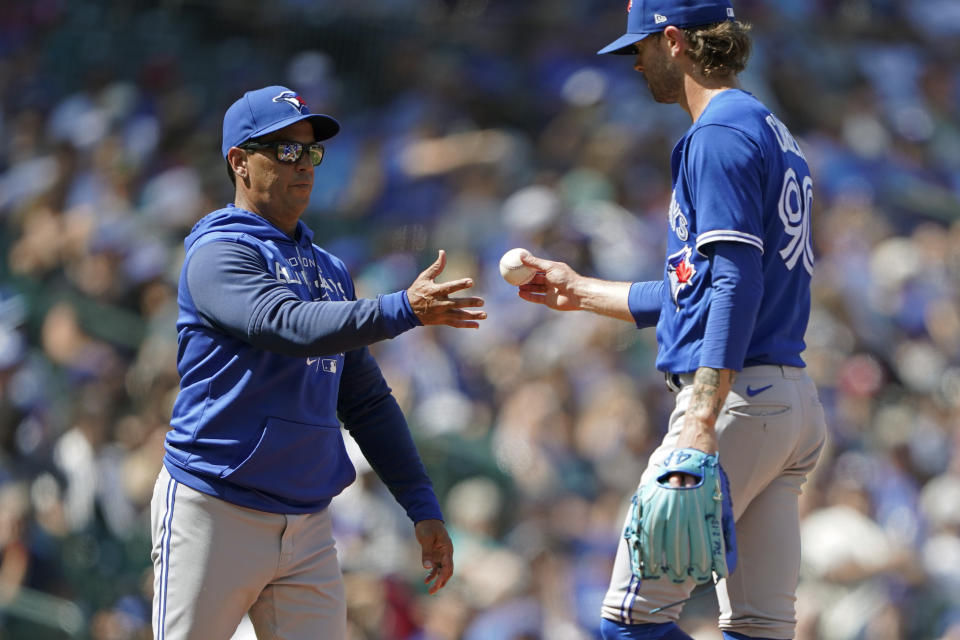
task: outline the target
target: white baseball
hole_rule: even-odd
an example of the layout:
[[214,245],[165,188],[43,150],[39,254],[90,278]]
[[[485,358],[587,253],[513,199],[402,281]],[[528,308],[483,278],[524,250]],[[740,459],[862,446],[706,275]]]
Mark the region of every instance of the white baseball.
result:
[[518,286],[525,284],[531,280],[537,272],[535,268],[522,264],[521,257],[530,255],[529,251],[523,248],[515,248],[506,252],[500,260],[499,265],[500,272],[503,278],[511,285]]

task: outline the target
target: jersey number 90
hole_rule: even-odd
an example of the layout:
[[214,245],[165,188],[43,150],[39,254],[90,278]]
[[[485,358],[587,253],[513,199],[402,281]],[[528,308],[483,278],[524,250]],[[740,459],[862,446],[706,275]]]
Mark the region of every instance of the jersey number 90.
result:
[[801,185],[795,169],[789,168],[785,173],[778,206],[778,212],[789,240],[784,248],[779,252],[788,270],[793,270],[801,260],[807,272],[812,275],[814,259],[811,242],[811,227],[810,220],[813,198],[813,182],[811,176],[805,176]]

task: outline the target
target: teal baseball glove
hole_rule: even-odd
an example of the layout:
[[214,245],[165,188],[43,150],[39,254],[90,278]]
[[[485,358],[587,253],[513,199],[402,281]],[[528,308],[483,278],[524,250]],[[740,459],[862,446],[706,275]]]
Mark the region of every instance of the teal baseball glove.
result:
[[[734,570],[737,556],[733,514],[727,478],[719,463],[718,455],[709,455],[696,449],[687,448],[673,450],[658,466],[650,481],[642,484],[633,498],[630,519],[624,533],[628,545],[633,573],[640,579],[657,579],[663,574],[679,584],[691,578],[698,583],[710,581],[713,577],[724,578]],[[667,478],[673,472],[681,472],[698,478],[697,485],[690,487],[670,487]]]

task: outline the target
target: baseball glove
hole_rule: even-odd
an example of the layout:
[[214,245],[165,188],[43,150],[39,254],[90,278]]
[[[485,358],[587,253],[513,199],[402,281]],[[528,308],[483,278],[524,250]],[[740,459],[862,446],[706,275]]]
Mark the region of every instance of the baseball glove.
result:
[[[663,574],[679,584],[691,578],[700,584],[711,580],[713,574],[722,579],[734,570],[737,557],[734,521],[727,477],[720,465],[718,455],[709,455],[695,448],[674,449],[659,465],[648,482],[641,484],[633,498],[630,519],[625,530],[633,573],[639,578],[657,579]],[[676,471],[699,478],[697,484],[691,487],[671,487],[667,477]]]

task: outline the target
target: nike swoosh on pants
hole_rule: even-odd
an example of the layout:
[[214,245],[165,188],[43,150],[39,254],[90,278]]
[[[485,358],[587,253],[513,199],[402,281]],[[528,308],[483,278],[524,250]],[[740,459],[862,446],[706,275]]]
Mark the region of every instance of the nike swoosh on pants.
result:
[[748,385],[746,389],[746,392],[749,397],[755,396],[769,389],[774,385],[771,384],[755,389],[752,388]]

